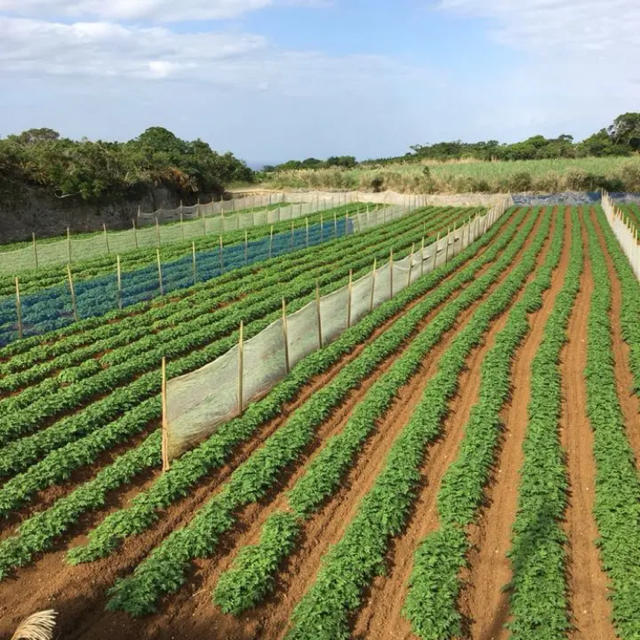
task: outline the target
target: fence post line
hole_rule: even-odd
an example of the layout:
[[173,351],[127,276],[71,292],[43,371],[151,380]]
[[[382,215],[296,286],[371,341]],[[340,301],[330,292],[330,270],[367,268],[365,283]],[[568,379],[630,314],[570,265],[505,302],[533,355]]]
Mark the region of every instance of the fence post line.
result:
[[158,218],[159,217],[155,216],[155,222],[157,241],[157,247],[161,247],[160,231]]
[[394,297],[393,296],[393,265],[394,267],[393,258],[393,250],[391,247],[389,257],[389,262],[390,284],[390,298]]
[[137,231],[135,221],[135,219],[132,219],[132,227],[134,239],[135,248],[138,249]]
[[38,258],[36,241],[35,232],[32,232],[32,240],[34,256],[35,269],[38,269]]
[[370,296],[370,304],[369,313],[373,310],[376,275],[377,260],[374,256],[372,271],[372,280]]
[[352,302],[353,280],[353,273],[352,269],[349,270],[348,291],[347,318],[347,328],[351,327],[351,318]]
[[322,333],[321,310],[320,303],[319,280],[316,280],[316,308],[318,328],[318,347],[320,350],[323,346]]
[[290,371],[290,361],[288,339],[288,330],[286,308],[286,301],[284,297],[282,299],[282,325],[284,345],[285,357],[285,365],[287,376]]
[[103,228],[105,244],[107,255],[111,254],[110,253],[107,230],[106,227],[106,223],[103,223]]
[[273,235],[274,226],[273,223],[270,228],[270,232],[269,251],[269,258],[272,258]]
[[308,217],[306,217],[305,220],[306,241],[306,246],[308,249],[309,245],[309,224]]
[[166,363],[166,358],[163,355],[161,365],[161,374],[162,380],[161,384],[162,402],[162,469],[163,473],[169,470],[168,441],[168,423],[167,400],[167,386]]
[[78,321],[78,316],[76,300],[75,292],[71,270],[70,264],[68,262],[67,267],[67,271],[69,283],[72,304],[72,308],[75,321]]
[[243,379],[244,359],[243,355],[244,345],[244,329],[243,322],[241,319],[239,330],[238,355],[238,413],[241,414],[243,410]]
[[193,240],[192,243],[192,260],[193,274],[193,278],[194,286],[197,282],[197,266],[196,259],[195,240]]
[[116,268],[117,290],[117,300],[118,308],[122,310],[122,293],[121,270],[121,265],[119,253],[116,257]]
[[19,284],[19,280],[18,276],[15,277],[16,299],[16,308],[18,331],[18,337],[20,340],[23,336],[23,332],[22,313],[20,293]]
[[157,263],[158,273],[159,285],[160,295],[164,295],[164,291],[162,273],[161,261],[160,256],[160,251],[158,247],[157,249]]
[[68,225],[67,227],[67,245],[68,263],[71,263],[72,258],[71,245],[70,227]]
[[248,233],[246,229],[245,228],[244,241],[244,261],[245,267],[248,263]]
[[224,269],[223,250],[223,242],[222,235],[219,235],[219,257],[221,273]]

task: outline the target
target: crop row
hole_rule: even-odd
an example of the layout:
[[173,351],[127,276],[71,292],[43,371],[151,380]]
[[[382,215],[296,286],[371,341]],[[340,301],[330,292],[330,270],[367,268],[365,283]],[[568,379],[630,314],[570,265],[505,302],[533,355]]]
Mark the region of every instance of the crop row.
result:
[[585,220],[589,241],[589,249],[594,285],[588,318],[586,379],[587,397],[587,412],[594,434],[593,450],[596,466],[594,513],[600,536],[598,544],[603,566],[609,576],[612,586],[613,619],[618,633],[623,640],[640,637],[640,557],[640,484],[632,451],[626,434],[624,421],[617,393],[612,345],[610,312],[611,304],[611,285],[604,257],[590,216]]
[[[183,326],[195,319],[204,322],[211,319],[210,314],[217,309],[239,301],[256,292],[272,291],[281,283],[299,274],[301,270],[321,276],[326,272],[327,261],[338,251],[342,251],[340,263],[349,261],[351,253],[357,254],[361,248],[369,244],[380,243],[417,228],[420,222],[425,226],[438,225],[447,220],[451,213],[440,213],[436,210],[429,216],[411,216],[384,229],[344,239],[323,249],[304,251],[298,256],[267,262],[261,270],[244,269],[202,286],[193,287],[183,299],[165,298],[165,303],[137,311],[135,315],[118,318],[107,315],[99,326],[92,329],[86,328],[82,334],[65,337],[54,343],[40,348],[35,348],[0,365],[0,369],[6,376],[1,388],[11,390],[40,379],[45,375],[85,362],[87,358],[106,351],[110,354],[119,347],[126,346],[144,339],[151,340],[150,333],[157,333],[164,329],[182,330]],[[49,359],[32,371],[24,370],[45,359]],[[116,355],[107,355],[106,364],[111,363]]]
[[640,234],[640,205],[633,203],[631,204],[623,205],[616,207],[621,210],[625,217],[628,224]]
[[[80,394],[84,393],[86,397],[114,389],[109,395],[79,412],[71,415],[29,437],[24,437],[5,446],[0,464],[0,474],[9,475],[23,469],[44,453],[64,445],[91,431],[104,427],[108,421],[116,418],[121,411],[130,411],[122,418],[129,423],[136,422],[141,430],[148,422],[148,403],[142,401],[156,394],[159,384],[158,371],[152,371],[142,375],[125,387],[116,388],[117,375],[128,374],[133,377],[141,373],[143,366],[153,369],[154,357],[161,357],[161,352],[179,354],[171,345],[176,344],[184,349],[182,338],[172,342],[165,340],[161,346],[141,356],[129,358],[128,362],[103,370],[97,375],[65,388],[63,399],[67,401],[67,407],[77,407]],[[41,420],[60,409],[55,395],[51,394],[35,401],[23,410],[3,415],[0,422],[5,443],[39,424]],[[174,375],[192,370],[205,364],[231,347],[235,342],[235,334],[209,344],[203,349],[170,363],[170,373]],[[257,316],[256,320],[247,325],[247,333],[252,336],[277,317],[278,313],[270,310],[274,305],[273,298],[266,309],[268,315],[264,319],[265,303],[258,304],[252,311],[253,316]],[[24,495],[26,487],[32,486],[24,475],[15,479],[14,483],[0,490],[2,496],[14,486],[22,486],[19,493]],[[239,318],[222,320],[218,335],[235,330]],[[194,347],[198,334],[193,333],[187,337],[186,347]],[[24,393],[6,400],[15,404],[22,398],[33,394]],[[310,293],[301,301],[295,301],[301,307],[314,293]],[[40,476],[37,467],[27,472],[33,477]],[[308,291],[313,286],[303,282],[299,289]],[[215,338],[214,327],[208,329],[208,339]],[[143,423],[132,415],[145,416]],[[335,288],[334,284],[329,283],[322,288]],[[296,288],[290,287],[288,292],[297,293]],[[245,321],[251,320],[247,312],[244,316]],[[365,263],[369,260],[365,258],[360,261]],[[203,337],[207,338],[206,328]],[[97,387],[100,380],[103,386]]]
[[[71,560],[88,560],[110,553],[124,537],[138,533],[151,526],[157,520],[160,511],[185,495],[203,476],[226,463],[237,446],[251,438],[262,424],[278,415],[283,409],[313,377],[327,370],[341,358],[370,337],[376,328],[394,316],[409,302],[423,295],[455,270],[495,237],[502,225],[501,221],[458,256],[379,307],[326,348],[311,354],[297,365],[286,379],[280,383],[263,399],[250,405],[243,415],[221,426],[208,440],[173,462],[171,469],[157,480],[149,491],[139,494],[129,508],[115,513],[104,521],[90,541],[90,546],[70,553]],[[28,563],[35,554],[46,550],[86,512],[103,506],[107,492],[125,484],[144,469],[160,464],[160,432],[155,430],[141,445],[119,457],[115,462],[98,473],[94,479],[86,483],[48,509],[38,513],[22,523],[17,534],[0,543],[0,577],[4,577],[15,567]],[[153,419],[159,416],[159,401],[155,400]],[[85,450],[84,446],[76,450],[76,455]],[[68,476],[70,469],[63,469],[62,474]],[[64,465],[65,458],[60,459],[60,466]]]
[[[499,277],[524,242],[535,222],[533,218],[522,230],[514,244],[490,269],[436,315],[393,364],[390,369],[373,384],[347,421],[341,433],[329,439],[290,492],[287,500],[293,513],[286,510],[275,513],[265,523],[260,543],[241,550],[229,571],[221,575],[214,596],[215,601],[225,613],[238,613],[257,604],[273,587],[275,572],[293,548],[292,542],[304,521],[320,507],[326,499],[337,491],[345,474],[354,463],[364,442],[373,432],[377,423],[386,413],[401,387],[414,376],[429,352],[448,330],[455,326],[458,316],[478,300]],[[281,544],[269,533],[273,529],[288,531]],[[466,278],[471,280],[476,269],[468,268]],[[477,267],[480,261],[476,261],[472,267]],[[270,558],[266,563],[260,558]],[[465,276],[463,271],[457,278]]]
[[551,276],[559,261],[563,243],[564,218],[562,214],[557,216],[550,247],[542,265],[520,299],[511,309],[504,328],[499,331],[481,366],[481,377],[477,403],[471,409],[457,458],[449,467],[442,480],[437,499],[440,528],[425,538],[417,548],[404,610],[414,632],[424,640],[440,640],[458,635],[461,631],[461,617],[455,607],[461,586],[459,573],[464,565],[470,545],[465,529],[472,523],[483,502],[484,490],[490,476],[503,425],[500,413],[510,396],[512,363],[516,350],[530,330],[529,315],[542,307],[542,293],[551,287]]
[[[176,590],[185,581],[185,572],[193,558],[208,556],[216,545],[220,535],[231,527],[234,521],[233,513],[241,506],[257,501],[276,482],[284,469],[298,459],[313,438],[316,431],[329,415],[360,382],[375,371],[380,364],[400,347],[420,322],[418,311],[411,311],[363,350],[357,358],[342,368],[335,378],[311,397],[305,404],[294,412],[280,429],[273,434],[245,462],[235,469],[218,494],[197,511],[187,527],[174,532],[155,548],[143,563],[138,566],[133,575],[118,582],[113,589],[112,608],[122,608],[135,615],[152,610],[158,598],[164,593]],[[149,525],[157,518],[157,509],[162,507],[166,496],[140,495],[135,500],[135,512],[141,506],[147,509]],[[115,541],[121,538],[122,524],[121,520],[115,532]],[[427,299],[415,307],[431,307]],[[138,532],[138,523],[130,518],[129,526],[133,525]]]
[[[57,285],[64,284],[67,276],[66,264],[19,272],[21,288],[26,293]],[[192,239],[164,244],[160,247],[163,258],[168,261],[180,259],[190,253],[194,242],[197,251],[209,251],[217,248],[220,234],[214,234]],[[327,235],[332,232],[334,223],[333,216],[339,217],[352,216],[367,209],[376,209],[382,205],[360,203],[351,203],[306,216],[310,225],[319,224],[322,218]],[[79,281],[115,273],[115,255],[111,255],[77,261],[73,260],[73,267]],[[156,259],[156,247],[145,247],[121,253],[121,263],[125,272],[153,265]],[[224,245],[244,244],[245,230],[249,241],[261,240],[269,236],[271,228],[270,223],[245,229],[224,232],[222,236]],[[13,277],[0,277],[0,296],[12,295],[15,290]],[[291,230],[291,219],[272,224],[274,233],[285,233]],[[298,218],[293,221],[296,228],[306,227],[305,218]]]
[[[314,583],[296,606],[291,618],[292,626],[288,638],[292,640],[349,638],[349,616],[360,604],[363,594],[375,576],[383,573],[389,545],[393,537],[401,533],[406,525],[411,506],[417,497],[417,487],[420,480],[420,468],[427,446],[440,434],[443,421],[448,411],[448,404],[458,388],[458,379],[473,348],[479,345],[494,319],[508,307],[535,266],[537,254],[542,250],[549,229],[550,215],[547,211],[532,243],[498,288],[479,306],[466,326],[458,333],[438,362],[438,371],[429,381],[414,412],[388,453],[384,468],[359,506],[356,514],[340,540],[327,553]],[[435,557],[429,562],[441,571],[447,569]]]
[[640,283],[634,273],[628,260],[607,221],[601,207],[597,207],[595,211],[601,229],[621,287],[621,300],[620,321],[622,336],[629,347],[629,354],[630,366],[634,381],[634,392],[640,396],[640,320]]
[[544,336],[531,363],[530,392],[527,430],[523,444],[523,463],[520,473],[518,508],[513,528],[512,545],[508,555],[512,564],[512,574],[510,602],[512,619],[508,625],[514,640],[560,640],[566,638],[569,627],[566,570],[566,536],[562,527],[562,521],[567,502],[568,477],[558,430],[562,407],[562,384],[560,366],[561,351],[568,340],[567,327],[580,286],[584,258],[581,235],[581,225],[575,208],[571,210],[572,224],[572,240],[568,266],[563,286],[557,296],[544,328]]

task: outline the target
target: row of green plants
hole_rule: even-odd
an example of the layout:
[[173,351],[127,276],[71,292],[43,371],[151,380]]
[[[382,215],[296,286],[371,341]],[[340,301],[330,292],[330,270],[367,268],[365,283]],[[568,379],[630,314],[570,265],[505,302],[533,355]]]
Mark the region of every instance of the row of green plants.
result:
[[[233,305],[227,305],[209,314],[200,314],[190,321],[149,334],[139,340],[110,351],[99,359],[101,365],[110,365],[87,378],[66,386],[59,386],[55,393],[51,386],[52,382],[47,380],[20,393],[0,401],[0,442],[5,442],[14,434],[22,434],[33,430],[42,420],[53,417],[61,412],[79,408],[83,403],[100,394],[118,387],[157,366],[163,356],[177,358],[195,349],[211,344],[237,330],[241,320],[247,324],[274,312],[280,308],[285,283],[281,281],[269,287],[253,289]],[[407,252],[416,240],[420,241],[422,228],[417,224],[413,229],[401,235],[390,235],[385,242],[363,241],[346,256],[339,246],[326,254],[321,265],[314,270],[295,270],[293,279],[286,283],[287,295],[291,302],[292,311],[302,296],[313,297],[317,281],[323,288],[347,277],[351,267],[357,274],[369,272],[374,258],[384,260],[395,245],[401,255]],[[333,269],[328,269],[325,261],[333,259]]]
[[[237,467],[214,498],[201,507],[187,526],[172,533],[138,566],[133,574],[117,582],[112,591],[111,608],[125,610],[135,616],[153,610],[159,597],[166,593],[177,590],[186,578],[186,572],[194,558],[208,556],[214,550],[221,535],[234,524],[234,513],[239,507],[259,500],[278,480],[283,470],[298,460],[313,439],[317,430],[344,398],[401,346],[421,320],[413,313],[400,319],[360,353],[357,358],[342,368],[333,380],[317,392],[288,418],[287,422],[241,465]],[[137,506],[146,506],[150,525],[157,517],[157,510],[164,507],[165,495],[139,495],[135,500]],[[117,541],[121,536],[121,525],[112,537]],[[181,481],[179,476],[173,483]]]
[[[185,496],[202,477],[228,462],[237,447],[251,438],[265,422],[279,415],[287,402],[292,401],[303,387],[369,338],[378,327],[400,312],[410,302],[424,295],[475,255],[476,251],[493,240],[512,213],[508,212],[488,232],[450,262],[417,282],[376,309],[329,346],[308,356],[296,366],[288,377],[280,383],[263,399],[250,405],[243,415],[220,426],[208,440],[173,462],[170,470],[158,478],[151,489],[133,500],[131,507],[117,512],[106,518],[86,548],[80,547],[69,555],[72,561],[90,560],[110,553],[124,537],[138,533],[153,525],[162,509]],[[108,492],[122,486],[146,469],[159,466],[161,455],[161,434],[157,429],[137,447],[123,454],[89,481],[45,510],[38,512],[22,523],[16,535],[0,541],[0,578],[4,578],[16,567],[26,565],[36,554],[47,550],[85,513],[103,506]],[[150,416],[139,415],[140,423],[160,417],[160,403],[157,397],[147,403]],[[63,469],[62,477],[68,477],[73,468],[65,467],[66,455],[57,462]],[[77,456],[87,449],[82,441],[73,451]]]
[[640,205],[633,203],[629,204],[617,206],[622,212],[629,226],[640,234]]
[[[190,254],[194,242],[197,251],[217,250],[221,234],[225,246],[244,243],[246,233],[249,241],[265,238],[269,236],[272,224],[268,224],[244,229],[224,232],[220,234],[203,236],[185,241],[171,242],[160,247],[162,260],[166,262],[179,259]],[[11,276],[0,276],[0,297],[15,295],[14,276],[20,276],[21,293],[31,293],[53,286],[66,283],[68,267],[64,264],[33,269],[21,269]],[[72,266],[74,278],[80,281],[111,273],[115,274],[116,266],[115,255],[94,258],[75,260],[72,252]],[[327,228],[332,224],[334,214],[340,218],[379,208],[379,204],[351,203],[306,216],[309,225],[317,224],[322,219]],[[124,252],[121,256],[121,265],[123,272],[133,271],[149,265],[154,265],[156,260],[156,247],[146,247]],[[291,228],[291,220],[273,223],[273,233],[288,232]],[[305,227],[305,217],[293,220],[296,229]],[[10,255],[3,258],[10,261]]]
[[[375,576],[384,574],[387,554],[392,538],[401,533],[406,526],[411,508],[417,497],[421,466],[427,446],[440,434],[450,401],[456,393],[459,378],[469,354],[482,340],[495,318],[509,307],[535,266],[537,256],[546,242],[552,216],[547,209],[534,239],[502,283],[477,309],[468,323],[456,336],[438,362],[438,371],[429,381],[414,412],[388,453],[385,465],[372,488],[362,500],[354,517],[339,542],[328,551],[314,583],[296,606],[291,619],[292,626],[287,637],[291,640],[314,639],[336,640],[350,637],[350,617],[360,605],[365,591]],[[429,563],[441,572],[447,568],[441,558],[433,557]],[[438,613],[431,610],[430,618],[438,619]],[[424,594],[433,600],[433,594]]]
[[564,215],[556,216],[551,245],[543,263],[521,297],[511,309],[504,328],[499,331],[481,366],[481,378],[477,401],[471,410],[457,457],[449,467],[443,477],[437,497],[437,504],[440,527],[421,541],[416,551],[404,611],[415,633],[424,640],[439,640],[456,636],[462,633],[462,619],[456,604],[462,585],[460,570],[464,567],[470,544],[466,529],[476,518],[484,500],[484,489],[490,478],[504,424],[500,414],[511,394],[512,362],[517,349],[530,330],[530,315],[541,308],[544,291],[550,288],[553,271],[559,262],[564,238]]
[[13,356],[5,362],[0,362],[0,373],[4,374],[0,388],[12,391],[26,384],[32,384],[52,373],[74,367],[88,358],[137,341],[164,328],[180,326],[201,316],[205,316],[221,306],[235,302],[253,292],[275,285],[298,274],[300,269],[326,268],[326,258],[338,245],[346,253],[353,252],[371,240],[382,241],[413,227],[421,221],[424,227],[436,228],[461,213],[445,209],[427,209],[385,228],[378,229],[362,235],[343,237],[337,242],[267,261],[259,266],[241,268],[216,279],[158,299],[154,305],[139,305],[133,312],[122,315],[107,314],[97,326],[69,335],[51,334],[50,339],[61,338],[48,344],[35,347]]
[[596,207],[595,212],[604,237],[608,252],[611,257],[621,288],[621,300],[620,321],[622,337],[629,347],[629,364],[632,372],[634,383],[634,392],[640,396],[640,321],[640,284],[628,260],[608,223],[601,207]]
[[[394,362],[388,371],[375,382],[350,416],[341,433],[329,439],[288,494],[289,510],[278,511],[269,517],[265,523],[259,544],[246,547],[241,550],[230,569],[221,575],[214,593],[214,600],[224,612],[237,614],[257,604],[275,585],[274,574],[293,548],[292,542],[300,532],[306,520],[314,513],[338,490],[345,475],[356,462],[362,446],[384,416],[400,390],[416,373],[430,351],[455,324],[461,313],[475,303],[504,272],[524,243],[535,222],[533,217],[522,229],[514,243],[486,273],[474,280],[479,269],[493,257],[488,252],[455,278],[474,282],[439,312]],[[272,529],[286,531],[281,544],[271,533]]]
[[[400,221],[386,229],[379,229],[372,233],[349,237],[321,250],[310,250],[292,260],[271,261],[259,270],[244,270],[235,276],[214,281],[202,288],[196,288],[180,299],[166,298],[162,304],[126,317],[117,322],[112,319],[78,337],[64,338],[43,349],[34,349],[23,355],[14,357],[5,364],[6,376],[0,384],[0,388],[11,390],[35,383],[48,375],[71,369],[76,373],[78,363],[86,363],[87,358],[99,356],[100,364],[107,366],[128,360],[130,356],[145,352],[153,342],[167,335],[174,338],[210,324],[226,314],[228,307],[233,304],[244,304],[280,292],[283,282],[300,277],[301,272],[308,277],[326,278],[328,265],[346,266],[353,263],[353,255],[359,256],[362,251],[374,244],[388,248],[381,244],[397,241],[401,246],[405,240],[414,239],[420,227],[426,234],[458,216],[461,212],[434,210]],[[48,360],[37,366],[24,370],[47,356]],[[0,408],[9,403],[0,401]],[[57,380],[58,387],[64,381]],[[17,359],[20,365],[13,365]]]
[[527,429],[523,445],[523,464],[521,468],[517,511],[513,528],[511,549],[508,554],[512,565],[512,579],[510,583],[511,620],[508,625],[514,640],[560,640],[566,638],[570,626],[568,606],[566,571],[566,535],[561,524],[567,504],[568,478],[564,454],[559,435],[559,422],[562,410],[562,384],[560,364],[563,347],[568,340],[567,329],[579,290],[584,258],[581,234],[581,225],[576,208],[571,209],[571,247],[568,265],[562,289],[558,294],[544,328],[544,336],[531,363]]
[[[123,369],[134,377],[144,371],[143,366],[151,368],[148,359],[156,356],[160,359],[162,347],[157,347],[155,352],[151,351],[144,356],[132,357],[129,362],[103,371],[98,375],[68,387],[67,396],[76,401],[71,407],[78,407],[77,397],[70,393],[79,387],[92,395],[101,392],[89,386],[101,378],[107,382],[102,392],[113,391],[104,398],[80,411],[66,417],[32,435],[9,442],[9,438],[25,434],[25,423],[36,427],[43,418],[41,407],[46,411],[53,405],[56,396],[46,396],[32,404],[16,419],[14,414],[7,414],[0,419],[5,445],[0,463],[0,475],[7,476],[24,470],[43,455],[70,443],[77,446],[78,438],[106,427],[110,420],[116,420],[109,431],[118,433],[120,439],[128,432],[137,433],[149,423],[148,404],[146,400],[157,394],[160,380],[157,370],[142,375],[126,386],[116,387],[113,376],[106,375],[113,371],[120,374]],[[176,375],[198,368],[228,350],[237,340],[235,331],[231,336],[224,337],[202,349],[169,364],[169,375]],[[49,458],[44,458],[41,464],[30,468],[26,473],[16,477],[0,490],[0,505],[5,496],[12,496],[7,506],[19,496],[25,497],[30,495],[33,487],[43,488],[44,477],[51,479],[50,473],[42,475],[41,468],[51,469]],[[253,311],[259,317],[246,327],[248,335],[253,335],[277,318],[280,312],[272,311],[265,317],[260,318],[265,309],[263,304]],[[312,291],[301,300],[295,300],[291,307],[301,306],[314,296]],[[270,306],[282,297],[280,292],[271,295]],[[194,346],[192,335],[178,341],[181,346],[186,339],[188,345]],[[323,285],[322,292],[335,288],[335,282]],[[171,343],[165,343],[165,353],[171,354]],[[237,322],[226,321],[225,329],[232,329],[229,324],[237,326]],[[313,283],[303,284],[304,289],[313,288]],[[360,264],[368,262],[368,258],[361,258]],[[31,478],[39,478],[36,483],[32,485]],[[289,293],[297,293],[296,289],[290,288]],[[83,452],[82,459],[86,458],[87,452]],[[118,419],[123,410],[125,415]],[[132,424],[138,425],[133,431]],[[99,440],[104,436],[96,435]],[[330,273],[325,279],[330,279]]]
[[589,251],[594,283],[588,320],[587,347],[587,364],[584,372],[587,391],[587,414],[594,433],[593,450],[596,466],[594,513],[600,537],[598,541],[602,564],[610,579],[612,588],[613,620],[618,634],[624,640],[640,638],[640,553],[640,482],[632,450],[626,433],[624,420],[617,392],[612,342],[611,320],[610,316],[612,293],[606,262],[591,217],[585,219],[589,243]]

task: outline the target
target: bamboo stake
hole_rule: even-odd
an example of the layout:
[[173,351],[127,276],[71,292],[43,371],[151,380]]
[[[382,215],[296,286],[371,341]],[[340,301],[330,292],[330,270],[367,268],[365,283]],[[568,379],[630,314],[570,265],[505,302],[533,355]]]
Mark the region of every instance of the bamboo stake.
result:
[[445,255],[445,259],[444,264],[446,265],[448,261],[449,246],[450,240],[450,228],[448,228],[448,230],[446,238]]
[[244,349],[244,338],[243,334],[244,332],[243,321],[241,321],[239,331],[238,354],[238,413],[241,414],[244,408],[243,401],[243,375],[244,357],[243,353]]
[[166,357],[162,357],[161,371],[162,377],[162,460],[162,469],[163,473],[169,470],[170,467],[168,451],[168,422],[167,399],[167,386],[166,363]]
[[23,332],[22,311],[20,294],[19,281],[18,275],[15,277],[16,297],[16,308],[18,331],[18,337],[20,340],[23,336]]
[[433,264],[432,271],[435,270],[436,266],[437,256],[439,244],[440,236],[440,232],[438,232],[436,242],[434,246],[433,255]]
[[120,257],[121,256],[117,255],[116,265],[117,287],[117,298],[118,308],[122,310],[122,293],[121,270],[121,266]]
[[370,297],[370,306],[369,311],[371,312],[373,310],[374,302],[375,285],[376,277],[376,270],[377,260],[378,259],[374,258],[372,272],[372,281]]
[[316,280],[316,309],[317,313],[318,335],[318,347],[319,349],[323,347],[322,332],[321,310],[320,305],[320,301],[319,282],[320,281]]
[[67,265],[67,271],[70,290],[72,305],[74,320],[78,322],[78,316],[76,300],[75,292],[71,270],[69,262]]
[[193,278],[194,286],[197,282],[197,267],[196,258],[195,241],[192,241],[192,262],[193,274]]
[[286,309],[286,301],[284,297],[282,299],[282,323],[283,335],[285,358],[285,365],[287,376],[290,371],[290,359],[289,352],[288,333],[288,329]]
[[159,285],[160,295],[164,295],[164,291],[162,273],[160,254],[159,248],[157,248],[157,263],[158,273]]
[[347,316],[347,328],[351,327],[351,316],[352,304],[353,282],[353,276],[352,269],[349,270],[348,293]]
[[109,255],[110,251],[108,237],[106,226],[106,223],[103,223],[103,227],[105,243],[107,255]]
[[394,297],[393,296],[393,265],[394,267],[393,258],[393,250],[391,247],[389,257],[389,262],[390,284],[390,298]]
[[35,269],[38,269],[38,257],[36,241],[35,232],[32,232],[32,240],[34,255]]
[[407,285],[408,287],[411,283],[411,277],[413,265],[415,248],[415,243],[412,243],[411,254],[411,255],[409,263],[409,269],[408,274]]

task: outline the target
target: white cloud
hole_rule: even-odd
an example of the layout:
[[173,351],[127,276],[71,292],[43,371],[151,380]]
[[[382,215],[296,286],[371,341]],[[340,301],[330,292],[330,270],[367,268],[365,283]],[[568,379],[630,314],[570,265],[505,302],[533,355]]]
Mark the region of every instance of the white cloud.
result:
[[176,22],[188,20],[196,21],[235,18],[249,12],[276,4],[294,4],[304,6],[325,6],[327,0],[146,0],[0,0],[0,11],[20,16],[55,19],[65,18],[116,21],[131,21],[146,20],[156,22]]

